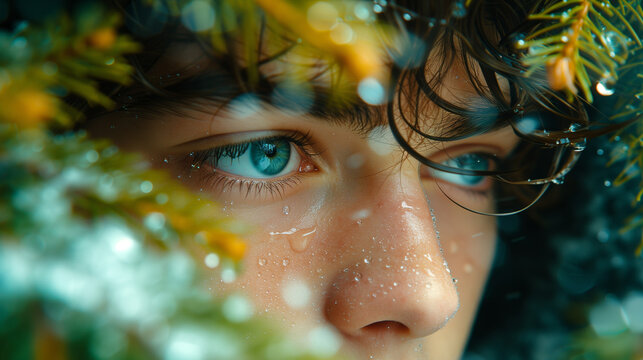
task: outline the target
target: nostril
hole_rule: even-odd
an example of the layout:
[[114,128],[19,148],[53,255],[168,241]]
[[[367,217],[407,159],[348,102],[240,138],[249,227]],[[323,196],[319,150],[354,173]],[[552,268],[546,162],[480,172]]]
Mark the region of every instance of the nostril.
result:
[[402,336],[410,334],[410,329],[402,323],[395,321],[378,321],[365,326],[361,329],[362,333],[372,335],[380,335],[389,334],[402,335]]

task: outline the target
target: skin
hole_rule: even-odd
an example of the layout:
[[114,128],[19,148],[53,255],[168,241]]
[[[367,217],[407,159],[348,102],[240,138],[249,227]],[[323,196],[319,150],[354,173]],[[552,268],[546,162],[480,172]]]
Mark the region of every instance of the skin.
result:
[[[144,151],[156,165],[173,173],[196,191],[220,204],[225,214],[253,225],[255,230],[248,236],[249,250],[243,261],[245,271],[231,284],[216,278],[208,286],[216,293],[243,293],[253,301],[255,312],[275,319],[296,336],[304,336],[320,326],[332,329],[342,341],[342,351],[361,359],[460,359],[469,334],[492,261],[496,242],[496,221],[493,217],[474,214],[457,206],[435,186],[438,181],[416,160],[405,155],[383,127],[366,134],[353,130],[345,118],[332,122],[307,115],[284,112],[265,104],[253,111],[239,111],[203,100],[196,100],[202,109],[182,108],[180,114],[152,114],[136,110],[106,115],[92,122],[90,132],[112,138],[125,149]],[[313,141],[311,151],[319,155],[309,156],[301,149],[295,149],[301,159],[290,174],[272,179],[250,179],[203,164],[195,171],[188,153],[283,133],[284,131],[309,134]],[[483,150],[501,155],[510,151],[514,143],[511,132],[506,130],[445,144],[425,142],[420,148],[427,157],[439,162],[450,152],[464,153]],[[456,65],[445,79],[443,96],[450,100],[478,98]],[[170,58],[151,71],[150,78],[177,68],[186,74],[190,69],[182,60]],[[297,177],[278,191],[257,191],[256,183],[277,182],[289,177]],[[441,115],[437,109],[428,108],[428,119]],[[197,253],[197,259],[202,263],[206,253]],[[256,184],[248,193],[247,182]]]

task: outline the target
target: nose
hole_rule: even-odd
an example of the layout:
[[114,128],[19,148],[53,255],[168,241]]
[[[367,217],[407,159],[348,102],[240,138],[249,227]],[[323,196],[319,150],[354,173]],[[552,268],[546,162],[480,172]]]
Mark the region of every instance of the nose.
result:
[[[384,184],[368,183],[361,187],[360,194],[343,204],[352,212],[334,219],[340,255],[336,260],[340,265],[326,293],[324,308],[326,318],[342,333],[351,337],[396,336],[410,338],[427,336],[444,326],[457,310],[459,302],[454,282],[440,248],[432,210],[426,200],[417,176],[402,176],[389,176]],[[373,188],[378,189],[373,197]]]

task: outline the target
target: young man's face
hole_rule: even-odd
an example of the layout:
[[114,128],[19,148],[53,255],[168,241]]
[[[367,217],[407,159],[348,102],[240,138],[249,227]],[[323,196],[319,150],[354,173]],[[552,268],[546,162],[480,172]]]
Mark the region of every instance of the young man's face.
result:
[[[456,205],[435,186],[437,182],[464,192],[483,185],[459,180],[458,175],[436,179],[429,170],[402,152],[385,124],[377,124],[368,131],[357,131],[349,118],[324,119],[275,108],[247,94],[224,104],[195,98],[195,106],[184,106],[175,112],[151,112],[131,106],[128,111],[109,114],[93,121],[91,130],[97,135],[110,137],[126,148],[144,151],[157,166],[174,174],[203,197],[217,202],[225,214],[253,225],[254,231],[247,238],[250,250],[243,260],[244,270],[233,283],[214,278],[209,286],[215,294],[244,293],[254,304],[255,313],[276,319],[294,336],[306,341],[331,330],[341,342],[341,350],[360,359],[458,359],[463,351],[493,258],[496,238],[496,218],[474,214]],[[508,153],[515,143],[511,131],[500,131],[450,143],[428,143],[420,147],[425,156],[441,163],[448,152],[456,157],[484,153]],[[195,72],[200,58],[191,45],[178,45],[148,73],[151,80],[170,74]],[[457,67],[443,80],[444,98],[478,100],[475,92]],[[427,118],[442,118],[437,108]],[[198,259],[202,264],[206,254],[200,254]],[[333,341],[326,346],[333,351]]]

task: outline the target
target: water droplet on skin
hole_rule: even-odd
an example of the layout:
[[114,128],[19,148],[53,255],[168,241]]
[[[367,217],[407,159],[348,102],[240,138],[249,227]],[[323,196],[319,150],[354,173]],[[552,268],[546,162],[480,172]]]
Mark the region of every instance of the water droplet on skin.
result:
[[293,228],[288,231],[282,232],[271,232],[270,235],[289,235],[288,240],[292,250],[299,253],[305,251],[308,245],[312,239],[312,235],[316,233],[316,228],[312,228],[299,230]]
[[355,273],[353,280],[356,282],[360,282],[360,281],[362,277],[361,273]]
[[351,219],[354,220],[358,221],[366,218],[371,215],[371,210],[369,209],[362,209],[352,214]]
[[409,206],[405,201],[402,201],[401,206],[402,208],[407,209],[414,209],[414,207],[413,206]]
[[288,258],[284,258],[286,259],[283,259],[282,264],[284,266],[288,266],[289,262],[290,262]]
[[371,262],[366,258],[364,258],[363,261],[365,264],[369,264]]
[[267,262],[266,259],[261,258],[259,259],[258,260],[258,264],[259,266],[263,266],[266,265]]
[[282,211],[284,215],[288,215],[289,213],[289,206],[284,206],[282,210]]
[[452,282],[455,284],[459,283],[458,282],[458,279],[454,278],[452,278]]

